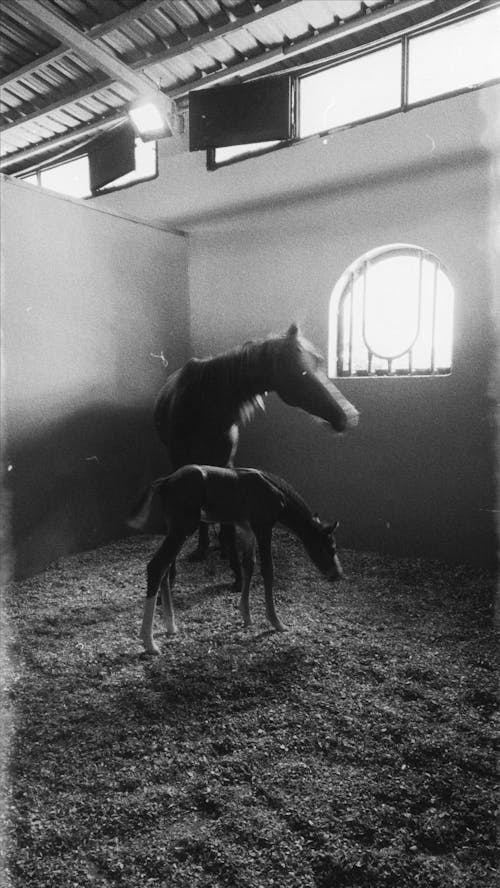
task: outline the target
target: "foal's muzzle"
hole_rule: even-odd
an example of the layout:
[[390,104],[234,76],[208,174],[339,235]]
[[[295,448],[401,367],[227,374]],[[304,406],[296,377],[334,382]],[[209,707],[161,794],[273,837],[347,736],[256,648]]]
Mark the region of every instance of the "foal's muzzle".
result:
[[343,578],[343,570],[339,559],[336,554],[334,557],[334,562],[327,576],[330,581],[334,582]]

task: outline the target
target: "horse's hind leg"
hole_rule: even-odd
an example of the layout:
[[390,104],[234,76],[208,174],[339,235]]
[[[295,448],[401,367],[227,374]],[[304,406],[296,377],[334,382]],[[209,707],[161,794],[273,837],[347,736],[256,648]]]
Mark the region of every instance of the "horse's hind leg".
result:
[[273,593],[273,587],[274,571],[271,541],[272,543],[272,527],[255,529],[259,548],[261,572],[264,584],[266,617],[276,631],[285,631],[286,627],[281,622],[276,612]]
[[[160,653],[153,636],[153,624],[158,590],[164,578],[168,579],[171,567],[185,538],[169,535],[162,544],[148,564],[147,569],[147,591],[140,633],[146,652],[154,654]],[[163,595],[162,588],[162,601],[164,612],[164,618],[167,625],[167,632],[175,631],[175,622],[170,592],[170,586],[168,586],[168,594]]]
[[234,576],[235,584],[235,591],[240,594],[243,580],[242,569],[238,550],[236,529],[236,525],[225,524],[221,526],[221,545],[227,548],[229,564]]

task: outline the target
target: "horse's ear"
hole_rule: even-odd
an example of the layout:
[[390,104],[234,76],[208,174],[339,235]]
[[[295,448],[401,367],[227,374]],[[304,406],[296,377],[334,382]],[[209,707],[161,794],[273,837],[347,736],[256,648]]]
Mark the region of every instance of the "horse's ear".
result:
[[288,330],[286,335],[290,338],[298,336],[299,330],[298,326],[296,322],[293,322],[290,326]]

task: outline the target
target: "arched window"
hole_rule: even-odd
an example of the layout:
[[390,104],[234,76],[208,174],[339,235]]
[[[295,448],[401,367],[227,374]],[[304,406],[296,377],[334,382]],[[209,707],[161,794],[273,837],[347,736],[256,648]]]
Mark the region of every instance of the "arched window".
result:
[[329,343],[329,376],[378,376],[441,375],[451,373],[452,354],[454,290],[450,280],[439,259],[427,250],[413,245],[395,244],[375,249],[359,258],[344,272],[333,291],[330,306]]

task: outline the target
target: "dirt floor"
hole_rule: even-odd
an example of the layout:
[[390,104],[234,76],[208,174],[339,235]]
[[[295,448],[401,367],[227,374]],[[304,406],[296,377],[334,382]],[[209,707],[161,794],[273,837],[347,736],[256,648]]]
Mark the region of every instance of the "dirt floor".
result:
[[493,576],[468,568],[347,551],[340,552],[347,578],[335,587],[322,580],[295,539],[275,531],[277,608],[289,631],[279,634],[268,632],[263,615],[261,584],[256,576],[252,598],[253,628],[242,630],[226,567],[214,550],[205,564],[191,564],[181,557],[175,601],[180,633],[167,639],[156,616],[161,657],[143,657],[138,637],[146,563],[159,541],[156,537],[135,537],[61,561],[39,576],[13,585],[6,598],[9,661],[3,678],[6,701],[3,737],[8,749],[5,884],[27,888],[106,886],[185,888],[339,888],[343,886],[449,888],[491,888],[496,885],[494,812],[496,672],[493,627]]

